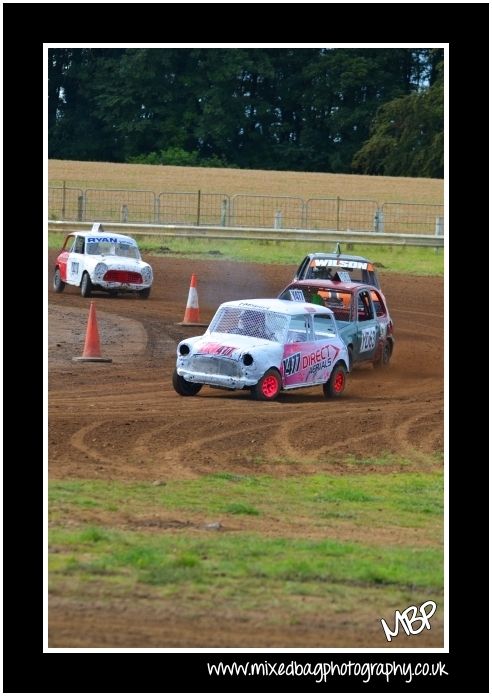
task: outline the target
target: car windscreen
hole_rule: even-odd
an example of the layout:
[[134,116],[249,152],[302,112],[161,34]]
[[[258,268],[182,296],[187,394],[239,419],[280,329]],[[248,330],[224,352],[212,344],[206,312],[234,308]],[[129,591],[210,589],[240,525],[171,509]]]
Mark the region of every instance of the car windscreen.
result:
[[304,274],[298,279],[313,280],[331,280],[369,284],[379,287],[379,281],[372,265],[368,262],[348,261],[326,258],[314,259],[306,266]]
[[275,341],[284,343],[287,335],[289,317],[278,313],[256,308],[232,307],[225,307],[217,311],[209,327],[210,332],[225,333],[243,335]]
[[136,245],[121,241],[116,242],[104,241],[97,242],[89,242],[87,245],[87,254],[94,255],[117,256],[140,260],[140,254],[137,246]]

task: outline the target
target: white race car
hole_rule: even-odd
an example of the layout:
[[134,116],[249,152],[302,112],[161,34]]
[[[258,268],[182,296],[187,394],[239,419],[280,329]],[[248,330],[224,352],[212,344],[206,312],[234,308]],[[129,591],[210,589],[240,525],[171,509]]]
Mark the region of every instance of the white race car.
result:
[[332,310],[319,305],[274,299],[251,299],[223,303],[218,309],[204,335],[182,340],[177,347],[177,362],[173,377],[173,385],[176,392],[183,396],[194,396],[205,385],[232,390],[249,389],[254,399],[272,401],[283,390],[320,385],[326,397],[339,397],[344,390],[349,365],[347,348],[339,336]]
[[95,223],[90,232],[75,232],[67,235],[55,264],[53,280],[54,292],[61,293],[67,284],[78,286],[83,297],[90,297],[93,289],[100,289],[115,295],[119,292],[135,291],[144,299],[149,297],[153,279],[152,267],[142,260],[136,240],[128,236],[104,231],[100,223]]

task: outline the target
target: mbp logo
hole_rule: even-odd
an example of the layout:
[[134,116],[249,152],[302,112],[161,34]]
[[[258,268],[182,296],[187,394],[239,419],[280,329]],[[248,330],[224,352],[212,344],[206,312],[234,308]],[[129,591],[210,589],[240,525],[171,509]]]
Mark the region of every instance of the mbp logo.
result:
[[[410,606],[400,614],[399,610],[395,612],[395,625],[392,632],[384,619],[380,620],[388,642],[398,635],[400,623],[407,635],[414,635],[418,634],[426,627],[429,631],[431,627],[429,620],[436,611],[437,605],[435,602],[429,600],[421,605],[419,614],[416,606]],[[416,628],[412,628],[415,622],[419,622]]]

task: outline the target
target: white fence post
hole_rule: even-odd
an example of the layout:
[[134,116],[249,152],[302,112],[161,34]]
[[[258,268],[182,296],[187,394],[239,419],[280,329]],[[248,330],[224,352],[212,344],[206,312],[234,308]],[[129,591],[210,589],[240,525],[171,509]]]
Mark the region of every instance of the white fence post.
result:
[[[443,236],[444,232],[444,218],[441,216],[436,216],[435,221],[435,235],[436,237]],[[439,247],[435,246],[435,253],[438,254],[439,252]]]
[[374,217],[374,232],[377,233],[383,233],[384,231],[384,216],[382,208],[377,208]]
[[226,226],[228,209],[228,201],[225,197],[222,202],[221,209],[221,226]]

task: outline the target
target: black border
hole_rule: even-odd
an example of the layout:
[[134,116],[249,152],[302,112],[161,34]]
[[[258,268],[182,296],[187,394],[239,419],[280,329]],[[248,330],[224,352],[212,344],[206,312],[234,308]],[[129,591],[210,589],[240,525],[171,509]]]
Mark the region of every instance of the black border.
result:
[[[44,390],[35,388],[42,352],[42,271],[33,283],[15,282],[18,276],[10,265],[12,231],[20,234],[15,256],[29,245],[34,266],[28,270],[36,275],[42,253],[42,156],[38,147],[43,140],[41,107],[45,95],[42,79],[42,42],[72,42],[120,40],[114,20],[103,20],[96,4],[77,5],[79,38],[66,33],[71,22],[63,5],[6,4],[4,8],[4,212],[10,223],[4,225],[4,367],[5,373],[4,542],[4,693],[44,693],[285,692],[407,692],[488,693],[488,639],[479,629],[488,623],[489,580],[487,559],[488,531],[488,461],[480,444],[482,388],[488,374],[480,343],[487,336],[476,304],[471,332],[450,333],[449,407],[450,411],[450,655],[422,653],[282,653],[158,653],[151,670],[75,668],[74,654],[63,653],[63,668],[53,653],[43,654],[42,535],[42,460],[31,451],[40,438],[33,435],[42,419],[33,397]],[[479,293],[483,264],[470,259],[483,256],[488,227],[484,221],[488,198],[488,170],[485,144],[488,124],[487,88],[488,84],[488,6],[411,4],[386,6],[397,10],[396,27],[403,23],[421,39],[432,35],[450,41],[449,60],[450,81],[449,104],[450,187],[448,252],[450,276],[467,266],[473,273],[467,277]],[[317,684],[310,678],[209,678],[206,669],[206,661],[230,663],[249,660],[277,662],[357,661],[444,662],[449,675],[439,680],[422,678],[410,684],[374,679],[367,685],[348,678]],[[118,5],[119,20],[147,26],[149,11],[160,17],[164,34],[174,41],[177,22],[169,16],[169,5]],[[335,14],[365,16],[368,28],[379,24],[377,6],[354,6],[358,9],[332,5],[324,11],[327,20],[325,41],[334,36]],[[32,321],[20,327],[16,313],[23,292],[32,312]],[[30,180],[27,188],[9,166],[17,159]],[[35,16],[43,12],[44,37],[39,38]],[[310,22],[323,10],[319,4],[309,8]],[[257,5],[242,8],[258,17]],[[190,9],[177,5],[184,17]],[[476,232],[484,234],[477,248]]]

